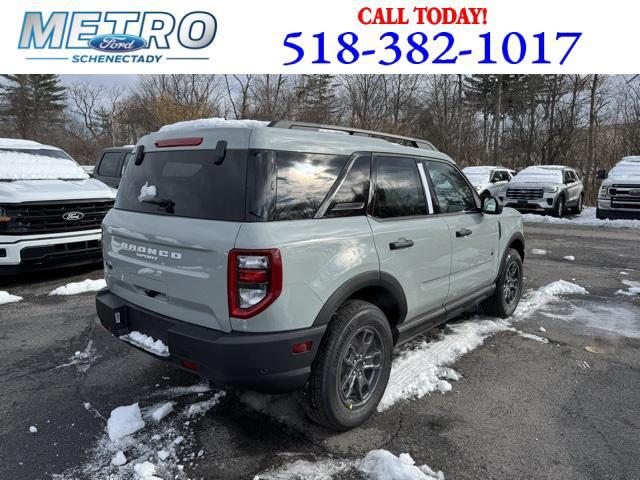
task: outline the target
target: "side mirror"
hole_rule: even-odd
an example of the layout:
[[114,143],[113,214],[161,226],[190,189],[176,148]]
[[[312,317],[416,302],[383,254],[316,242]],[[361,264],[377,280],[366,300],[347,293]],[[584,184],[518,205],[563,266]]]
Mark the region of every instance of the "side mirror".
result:
[[485,197],[482,202],[482,212],[485,214],[494,215],[501,214],[503,210],[503,207],[495,197]]
[[603,180],[607,178],[608,176],[608,175],[605,169],[598,169],[596,173],[596,178],[600,180]]

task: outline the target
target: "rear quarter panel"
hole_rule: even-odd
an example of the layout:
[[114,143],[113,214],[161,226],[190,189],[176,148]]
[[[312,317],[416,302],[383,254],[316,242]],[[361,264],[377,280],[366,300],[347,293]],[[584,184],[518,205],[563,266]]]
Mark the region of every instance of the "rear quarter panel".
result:
[[379,270],[379,263],[367,217],[356,217],[285,221],[258,223],[246,223],[241,226],[236,242],[235,248],[279,248],[282,256],[283,272],[283,290],[278,299],[263,312],[247,320],[231,318],[232,330],[252,332],[266,332],[280,330],[291,330],[310,327],[327,299],[347,280],[361,273]]

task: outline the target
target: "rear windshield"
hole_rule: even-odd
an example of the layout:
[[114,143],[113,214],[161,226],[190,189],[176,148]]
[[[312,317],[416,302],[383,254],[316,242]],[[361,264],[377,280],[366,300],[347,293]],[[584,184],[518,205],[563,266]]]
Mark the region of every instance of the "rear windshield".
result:
[[221,165],[215,165],[215,152],[211,150],[181,150],[177,151],[147,152],[141,165],[129,165],[119,187],[116,202],[116,208],[138,212],[204,219],[241,221],[245,218],[246,151],[228,150]]
[[[123,173],[114,208],[153,214],[215,220],[247,222],[278,221],[312,219],[348,163],[348,156],[264,150],[228,150],[221,165],[215,165],[215,152],[211,150],[175,150],[145,153],[142,165],[136,165],[132,159]],[[368,164],[366,162],[365,177],[356,189],[361,191],[358,200],[340,200],[340,202],[359,201],[368,196]],[[339,216],[364,215],[364,208],[342,212]]]

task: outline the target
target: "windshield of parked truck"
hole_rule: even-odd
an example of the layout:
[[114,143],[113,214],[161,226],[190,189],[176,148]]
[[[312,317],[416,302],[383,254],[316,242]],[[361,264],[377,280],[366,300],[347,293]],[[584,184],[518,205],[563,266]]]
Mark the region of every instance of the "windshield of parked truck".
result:
[[516,183],[520,182],[521,183],[563,183],[562,171],[559,169],[552,169],[540,167],[527,167],[515,176],[512,182]]
[[632,179],[637,181],[640,177],[640,157],[626,157],[613,168],[609,173],[608,177],[614,179],[621,180]]
[[70,157],[62,151],[51,149],[24,149],[0,148],[0,181],[33,180],[77,180],[88,179],[89,175]]
[[489,183],[490,179],[490,170],[471,167],[468,167],[462,170],[465,175],[473,185],[478,185],[485,184]]

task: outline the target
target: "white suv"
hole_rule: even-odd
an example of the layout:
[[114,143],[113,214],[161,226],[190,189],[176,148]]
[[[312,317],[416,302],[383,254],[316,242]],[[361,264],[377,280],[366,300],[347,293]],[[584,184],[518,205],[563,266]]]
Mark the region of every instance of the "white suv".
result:
[[99,262],[101,258],[101,233],[100,226],[103,218],[113,205],[115,194],[113,190],[98,180],[93,179],[67,154],[58,148],[26,140],[0,139],[0,276],[11,275],[24,271],[61,266]]
[[519,172],[499,195],[500,198],[504,198],[503,205],[526,212],[551,214],[556,217],[561,217],[568,208],[575,214],[582,212],[584,199],[583,184],[577,173],[574,169],[563,166],[530,166]]
[[464,167],[463,172],[472,184],[481,198],[493,196],[498,198],[500,190],[515,176],[516,172],[503,167],[489,166]]

